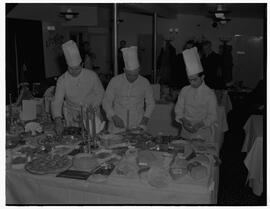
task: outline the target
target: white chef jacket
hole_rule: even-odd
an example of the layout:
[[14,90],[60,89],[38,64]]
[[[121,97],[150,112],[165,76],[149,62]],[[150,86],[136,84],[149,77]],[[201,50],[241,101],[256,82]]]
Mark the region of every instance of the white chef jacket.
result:
[[204,123],[204,127],[200,128],[197,132],[192,134],[183,128],[181,133],[182,137],[189,138],[202,138],[206,140],[210,140],[210,141],[214,140],[214,126],[217,122],[217,101],[216,96],[213,90],[211,89],[203,82],[200,87],[196,88],[189,86],[184,86],[180,93],[175,107],[176,121],[180,122],[179,120],[182,118],[186,118],[193,124],[197,123],[202,121]]
[[78,126],[76,119],[74,122],[74,117],[77,117],[80,112],[80,105],[92,105],[97,107],[101,104],[103,97],[104,93],[104,89],[96,73],[92,71],[83,68],[80,74],[76,77],[71,76],[67,71],[58,79],[56,88],[55,97],[52,107],[53,111],[52,110],[53,117],[62,117],[62,106],[63,108],[63,112],[68,126]]
[[123,121],[126,128],[127,124],[127,113],[129,109],[129,120],[128,124],[129,128],[137,127],[141,121],[144,116],[150,118],[155,106],[155,104],[152,87],[147,79],[139,75],[137,79],[131,84],[127,79],[125,73],[119,75],[112,78],[106,90],[105,95],[103,101],[103,107],[105,111],[110,122],[109,125],[109,131],[114,132],[123,131],[115,127],[111,119],[115,115],[119,116]]

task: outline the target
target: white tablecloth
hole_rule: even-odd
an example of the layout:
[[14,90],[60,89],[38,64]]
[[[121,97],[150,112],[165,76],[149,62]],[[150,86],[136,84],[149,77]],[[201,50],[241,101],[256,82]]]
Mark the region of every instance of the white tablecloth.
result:
[[23,170],[8,170],[6,173],[6,203],[9,204],[216,204],[217,198],[219,171],[218,167],[213,167],[211,181],[209,182],[215,182],[208,185],[180,184],[172,182],[165,188],[154,188],[144,183],[140,182],[140,179],[129,179],[110,177],[106,182],[100,183],[94,183],[82,180],[78,180],[54,177],[53,175],[32,175]]
[[242,152],[247,152],[247,155],[244,161],[244,163],[248,170],[248,174],[247,181],[249,182],[249,186],[253,189],[253,193],[257,195],[261,195],[263,191],[263,117],[258,115],[252,115],[248,120],[244,127],[246,133],[246,137],[242,148]]
[[[175,120],[174,108],[175,104],[171,103],[167,104],[159,104],[157,103],[154,111],[148,124],[148,129],[149,133],[153,135],[158,135],[156,134],[161,133],[165,135],[178,135],[178,132],[179,128],[176,123]],[[219,145],[219,147],[222,145],[223,141],[224,134],[228,129],[228,127],[226,115],[226,111],[224,106],[218,106],[218,124],[215,134],[216,132],[216,138],[215,136],[216,141]]]
[[249,152],[257,137],[263,137],[263,116],[259,115],[251,115],[244,127],[244,128],[246,135],[242,149],[242,152]]

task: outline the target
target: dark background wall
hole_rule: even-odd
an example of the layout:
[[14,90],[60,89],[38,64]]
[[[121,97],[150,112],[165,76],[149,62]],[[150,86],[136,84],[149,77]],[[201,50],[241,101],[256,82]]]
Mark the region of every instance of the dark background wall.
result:
[[8,97],[11,92],[13,103],[15,100],[18,92],[16,84],[17,83],[16,72],[16,49],[17,51],[17,65],[19,72],[20,77],[19,80],[22,80],[21,72],[23,64],[25,64],[27,68],[26,78],[30,84],[30,88],[32,83],[41,81],[45,79],[44,60],[43,52],[42,31],[42,26],[41,21],[26,20],[12,19],[7,18],[6,21],[6,98],[7,104],[9,101]]

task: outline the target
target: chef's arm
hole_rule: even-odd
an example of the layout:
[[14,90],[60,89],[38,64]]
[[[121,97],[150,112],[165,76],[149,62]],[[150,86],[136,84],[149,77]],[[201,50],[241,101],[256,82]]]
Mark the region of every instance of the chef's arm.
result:
[[94,80],[94,84],[95,98],[93,102],[93,106],[98,107],[100,105],[101,105],[104,94],[104,89],[100,80],[99,77],[95,74]]
[[153,89],[151,85],[149,84],[151,83],[148,83],[146,88],[145,97],[145,102],[146,106],[145,110],[144,117],[148,119],[147,121],[147,123],[152,114],[154,110],[155,106],[155,102],[153,93]]
[[208,100],[209,101],[207,105],[207,114],[206,118],[202,121],[204,125],[205,126],[207,127],[212,125],[213,124],[217,122],[217,100],[215,94],[213,93]]
[[102,104],[103,108],[105,111],[108,119],[112,118],[114,115],[115,114],[113,108],[113,103],[115,96],[115,87],[112,81],[112,79],[109,83],[105,92]]
[[59,80],[58,78],[55,94],[54,101],[52,101],[52,115],[54,119],[58,118],[62,118],[62,107],[65,95],[65,91],[64,84],[63,80],[60,78]]
[[183,121],[182,121],[184,118],[184,89],[182,89],[179,94],[177,102],[175,106],[175,112],[176,118],[175,118],[177,122],[181,123],[182,125]]

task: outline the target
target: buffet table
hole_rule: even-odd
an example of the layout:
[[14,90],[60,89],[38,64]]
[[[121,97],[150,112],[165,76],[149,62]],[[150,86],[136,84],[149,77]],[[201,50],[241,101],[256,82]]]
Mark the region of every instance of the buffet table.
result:
[[247,155],[244,161],[245,166],[248,170],[248,174],[247,181],[249,182],[249,186],[253,189],[253,193],[259,196],[262,194],[263,190],[263,116],[259,115],[252,115],[248,120],[245,125],[244,128],[246,133],[246,137],[242,148],[242,152],[247,152]]
[[[178,135],[179,129],[176,122],[175,123],[174,108],[175,104],[173,103],[163,103],[165,104],[156,103],[155,109],[149,122],[148,126],[148,130],[151,135],[157,135],[158,133],[166,135]],[[217,110],[218,116],[218,124],[215,131],[216,137],[215,136],[216,141],[219,145],[219,148],[222,144],[223,142],[224,132],[228,131],[228,126],[226,116],[226,111],[225,106],[224,106],[219,105]]]
[[6,203],[9,204],[217,204],[217,198],[219,172],[218,166],[212,172],[213,182],[208,185],[192,185],[187,182],[186,184],[175,184],[172,182],[167,188],[154,188],[141,182],[140,179],[127,179],[111,176],[110,176],[106,182],[100,183],[94,183],[86,181],[61,178],[56,177],[53,175],[32,175],[23,170],[8,170],[6,174]]
[[[212,166],[209,166],[206,178],[194,180],[191,176],[187,175],[179,180],[170,180],[168,184],[164,187],[155,187],[144,181],[138,176],[131,178],[124,176],[116,175],[114,170],[107,178],[107,180],[99,183],[91,181],[89,177],[87,180],[79,180],[68,178],[56,177],[57,174],[49,174],[39,175],[31,174],[22,167],[18,169],[7,167],[6,172],[6,204],[10,205],[15,204],[66,204],[201,204],[217,204],[217,197],[219,178],[219,169],[217,161],[212,154],[206,153],[213,156],[209,158]],[[166,122],[164,124],[157,120],[154,129],[159,131],[168,130],[175,130],[175,128],[170,129],[170,124]],[[159,108],[163,108],[163,119],[167,116],[167,112],[173,108],[173,104],[162,106],[157,105],[154,116],[158,116]],[[221,106],[219,111],[221,125],[226,111]],[[163,125],[162,130],[158,128]],[[171,117],[166,117],[167,121]],[[216,158],[217,152],[214,153]],[[221,130],[224,129],[223,124]],[[166,132],[170,134],[174,132]],[[163,153],[158,151],[155,153]]]

